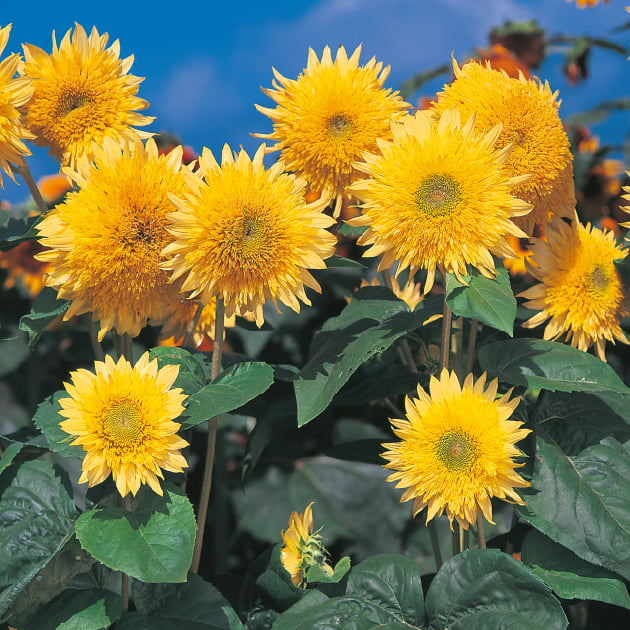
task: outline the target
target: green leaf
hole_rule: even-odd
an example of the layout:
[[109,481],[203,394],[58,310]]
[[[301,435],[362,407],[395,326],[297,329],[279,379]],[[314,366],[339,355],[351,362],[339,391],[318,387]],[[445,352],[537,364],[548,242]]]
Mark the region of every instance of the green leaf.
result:
[[362,270],[367,268],[362,264],[355,260],[343,257],[335,254],[326,259],[325,262],[327,268],[353,268]]
[[532,488],[521,492],[527,502],[527,506],[517,508],[521,515],[535,527],[553,540],[563,545],[585,560],[613,571],[630,580],[630,458],[628,450],[612,438],[606,438],[598,445],[590,447],[575,457],[569,457],[554,445],[537,437]]
[[109,626],[120,618],[122,611],[122,601],[119,595],[109,590],[103,589],[93,589],[85,590],[67,589],[42,607],[25,622],[20,624],[20,630],[100,630]]
[[182,348],[161,346],[150,349],[150,359],[157,358],[160,369],[166,365],[179,365],[179,372],[177,378],[173,386],[181,388],[185,394],[189,396],[199,391],[207,383],[207,375],[205,369],[203,354],[197,353],[193,354]]
[[466,284],[460,283],[455,276],[449,273],[446,274],[446,302],[455,315],[475,319],[482,323],[513,336],[513,330],[516,313],[516,300],[512,291],[508,272],[498,263],[497,268],[497,275],[495,279],[485,277],[475,269],[465,277]]
[[267,390],[273,382],[273,369],[268,364],[260,362],[245,362],[233,365],[224,372],[214,381],[201,389],[190,397],[187,402],[187,417],[184,422],[184,427],[189,427],[221,414],[235,410]]
[[25,331],[29,337],[28,345],[30,349],[36,344],[41,334],[47,326],[61,315],[66,312],[70,305],[70,301],[67,300],[57,299],[57,292],[53,289],[49,287],[44,287],[33,304],[29,313],[21,317],[19,323],[20,330]]
[[524,563],[528,564],[535,574],[554,590],[558,596],[567,599],[580,599],[600,601],[630,609],[630,598],[627,588],[617,575],[601,567],[596,566],[576,556],[573,552],[533,529],[527,534],[523,542],[521,558]]
[[4,588],[0,594],[0,618],[19,594],[42,568],[46,566],[72,535],[77,513],[67,479],[62,482],[59,470],[47,462],[33,459],[5,472],[0,479],[0,589]]
[[364,233],[368,228],[368,226],[352,226],[345,222],[338,226],[338,233],[343,236],[358,236]]
[[124,614],[120,621],[114,626],[114,630],[208,630],[212,627],[200,622],[184,621],[176,619],[166,619],[150,615],[134,612]]
[[567,627],[567,621],[560,604],[551,593],[549,589],[521,563],[501,551],[490,549],[478,549],[461,552],[443,565],[433,580],[426,597],[425,607],[429,621],[429,630],[487,630],[491,628],[517,628],[521,630],[562,630]]
[[76,533],[82,546],[98,560],[113,570],[119,570],[142,581],[151,582],[185,582],[191,562],[196,530],[195,517],[190,503],[180,488],[172,484],[165,483],[163,498],[144,486],[133,501],[131,513],[116,507],[99,508],[86,512],[79,517],[76,524]]
[[33,421],[36,426],[42,433],[45,438],[49,448],[65,457],[83,458],[85,452],[81,446],[73,446],[70,444],[75,438],[62,430],[59,423],[66,418],[58,414],[62,407],[59,403],[60,399],[70,397],[64,389],[49,397],[39,405],[33,417]]
[[514,385],[569,392],[578,391],[596,394],[622,394],[629,397],[630,392],[613,369],[606,363],[594,356],[565,344],[535,339],[518,338],[489,344],[480,349],[478,357],[481,368],[486,371],[491,378],[495,377]]
[[4,451],[0,459],[0,474],[10,465],[21,450],[25,444],[21,443],[14,442],[9,445]]
[[14,325],[4,326],[3,331],[6,336],[0,340],[0,378],[4,377],[17,369],[29,355],[29,350],[25,334],[18,331]]
[[[173,627],[186,627],[188,623],[200,623],[205,630],[235,630],[243,625],[235,624],[234,611],[228,602],[214,586],[193,573],[189,573],[187,582],[182,584],[158,585],[160,589],[166,589],[157,606],[153,606],[150,610],[142,610],[146,617],[157,621],[168,621],[174,624]],[[148,586],[141,583],[134,583],[134,604],[136,588],[143,589]]]
[[38,231],[35,226],[42,220],[43,216],[39,215],[26,218],[18,218],[12,217],[6,222],[0,225],[0,251],[7,251],[18,245],[21,241],[34,240],[38,237]]
[[340,582],[350,569],[351,565],[350,556],[345,556],[336,564],[332,572],[333,573],[326,573],[320,566],[316,564],[310,567],[306,576],[308,583],[336,583]]
[[356,292],[351,301],[338,317],[328,320],[314,338],[309,360],[296,377],[294,383],[298,412],[298,426],[303,426],[324,411],[335,395],[361,365],[375,355],[388,349],[398,338],[419,327],[432,316],[442,311],[442,300],[438,298],[427,299],[420,303],[412,314],[403,301],[395,297],[391,290],[381,287],[367,287]]

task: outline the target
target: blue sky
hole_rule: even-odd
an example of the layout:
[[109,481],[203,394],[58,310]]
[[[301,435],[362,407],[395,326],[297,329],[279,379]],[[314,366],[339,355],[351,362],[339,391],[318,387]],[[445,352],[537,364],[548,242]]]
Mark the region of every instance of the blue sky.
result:
[[[7,51],[19,51],[21,42],[35,44],[50,52],[53,28],[59,39],[77,21],[88,30],[93,26],[110,35],[110,41],[121,39],[121,56],[135,55],[132,73],[145,78],[138,93],[152,104],[146,113],[158,117],[149,130],[173,132],[198,152],[204,145],[217,152],[225,142],[253,151],[260,141],[250,136],[250,132],[271,132],[270,120],[255,110],[254,103],[270,106],[274,103],[260,91],[260,86],[271,87],[273,65],[284,75],[293,78],[305,67],[309,46],[320,54],[325,44],[335,49],[342,44],[350,51],[362,42],[364,62],[372,56],[392,67],[387,87],[398,88],[403,81],[419,71],[449,61],[452,51],[459,60],[485,44],[488,30],[508,19],[517,20],[536,18],[548,33],[586,34],[609,38],[623,44],[630,42],[630,31],[612,34],[610,30],[630,19],[621,0],[582,10],[566,0],[303,0],[174,3],[170,2],[136,3],[117,0],[94,3],[59,3],[37,0],[27,3],[11,3],[2,16],[3,24],[14,23]],[[614,53],[597,50],[592,59],[593,76],[579,86],[570,86],[561,75],[562,55],[550,55],[538,74],[561,92],[561,115],[586,110],[605,100],[626,96],[630,63]],[[622,112],[592,129],[606,143],[621,145],[628,131],[629,113]],[[29,162],[35,178],[54,171],[56,167],[40,149]],[[25,185],[17,186],[5,178],[6,190],[0,196],[14,203],[27,197]],[[440,81],[428,87],[438,90]]]

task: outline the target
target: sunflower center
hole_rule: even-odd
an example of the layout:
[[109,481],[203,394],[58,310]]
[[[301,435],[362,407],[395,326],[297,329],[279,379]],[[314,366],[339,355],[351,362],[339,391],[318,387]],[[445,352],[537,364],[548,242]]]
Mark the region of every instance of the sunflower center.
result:
[[336,114],[329,118],[326,125],[330,134],[334,140],[344,140],[353,133],[354,127],[350,118],[342,114]]
[[602,295],[610,285],[610,279],[604,268],[597,264],[589,275],[587,282],[588,292],[597,295]]
[[463,200],[463,196],[459,182],[449,175],[439,174],[432,174],[423,179],[417,189],[415,195],[416,205],[419,212],[430,217],[439,217],[448,216],[455,212],[459,207]]
[[274,248],[273,231],[270,226],[265,210],[243,207],[241,211],[241,216],[228,226],[225,232],[224,253],[231,261],[233,265],[242,269],[260,269],[271,263],[270,257]]
[[57,102],[56,115],[61,118],[66,116],[76,110],[93,101],[92,93],[82,88],[68,88],[62,91]]
[[438,441],[435,448],[437,457],[444,466],[451,472],[463,472],[469,469],[475,459],[476,453],[476,446],[474,440],[468,435],[461,431],[455,430],[443,434]]
[[112,403],[104,413],[103,428],[106,435],[115,445],[124,447],[136,445],[141,439],[143,426],[141,411],[128,399],[121,399]]

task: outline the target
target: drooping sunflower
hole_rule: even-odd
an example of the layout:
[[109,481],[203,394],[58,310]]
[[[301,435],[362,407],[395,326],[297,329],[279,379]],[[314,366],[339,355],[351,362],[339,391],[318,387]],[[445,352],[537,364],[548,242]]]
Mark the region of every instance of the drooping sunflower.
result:
[[181,147],[165,156],[159,155],[155,142],[150,138],[145,145],[137,137],[131,146],[122,148],[112,140],[106,140],[102,148],[94,148],[94,167],[80,161],[83,167],[81,172],[66,169],[66,173],[80,186],[79,190],[68,194],[65,200],[51,211],[38,226],[41,244],[50,249],[38,255],[38,259],[53,264],[45,283],[57,289],[59,298],[73,300],[64,318],[91,311],[95,320],[100,320],[99,341],[110,329],[136,337],[148,320],[161,321],[166,314],[168,306],[177,299],[177,286],[168,283],[168,274],[159,267],[162,248],[173,240],[166,228],[166,215],[176,209],[169,199],[169,193],[181,195],[187,190],[182,171],[188,169],[181,165]]
[[199,160],[199,172],[185,176],[191,191],[186,195],[171,198],[179,210],[170,215],[171,225],[169,229],[176,240],[163,250],[165,257],[172,257],[161,266],[173,271],[173,280],[185,275],[181,290],[201,299],[204,304],[217,295],[224,297],[226,315],[253,313],[259,327],[263,322],[263,305],[266,300],[280,301],[299,313],[300,301],[310,305],[304,286],[320,291],[319,285],[307,269],[325,268],[324,259],[333,254],[336,238],[325,229],[335,221],[323,212],[329,200],[324,197],[307,205],[304,199],[305,181],[283,171],[286,167],[279,161],[267,170],[262,163],[266,147],[263,143],[252,159],[242,149],[235,158],[227,144],[223,147],[221,167],[216,161],[211,151],[205,147]]
[[65,165],[75,168],[77,159],[83,156],[91,159],[95,147],[102,145],[104,138],[111,138],[121,145],[139,135],[142,139],[152,135],[132,128],[149,124],[154,119],[140,114],[135,110],[144,110],[150,104],[137,96],[138,86],[143,79],[128,73],[133,62],[133,55],[120,60],[120,45],[118,39],[108,48],[108,33],[100,35],[94,27],[89,36],[81,25],[76,24],[74,31],[68,30],[58,47],[53,31],[51,55],[33,45],[23,44],[25,62],[20,65],[20,74],[32,80],[34,89],[32,97],[24,107],[24,124],[36,135],[35,144],[49,148],[50,154]]
[[544,224],[554,215],[571,216],[575,208],[572,158],[569,141],[558,113],[559,102],[547,83],[541,83],[535,79],[513,78],[482,63],[470,62],[461,67],[453,61],[455,80],[438,94],[435,110],[440,114],[456,106],[464,120],[476,113],[478,129],[490,129],[501,123],[503,128],[494,145],[498,150],[512,144],[512,150],[504,166],[510,176],[529,174],[530,179],[521,183],[513,193],[534,206],[532,212],[516,222],[530,235],[535,223]]
[[[0,170],[4,172],[15,181],[15,177],[9,164],[24,165],[23,157],[32,154],[23,141],[35,138],[25,127],[21,118],[19,108],[23,106],[31,97],[33,90],[30,79],[24,78],[14,78],[20,62],[19,54],[10,54],[0,64]],[[3,53],[8,41],[11,29],[10,24],[0,29],[0,56]],[[0,187],[3,188],[2,172],[0,172]]]
[[291,513],[287,531],[282,530],[281,534],[284,545],[281,549],[280,556],[282,565],[290,574],[294,584],[299,587],[305,587],[307,570],[312,566],[317,565],[327,573],[332,573],[332,567],[326,562],[328,554],[322,543],[322,536],[317,532],[313,533],[312,502],[306,508],[302,515],[296,511]]
[[181,473],[188,463],[178,450],[189,444],[176,434],[181,425],[174,421],[185,410],[182,404],[186,397],[180,388],[172,388],[180,367],[176,365],[168,365],[158,369],[157,359],[151,360],[147,351],[133,367],[123,356],[116,362],[108,355],[103,362],[95,361],[95,373],[81,368],[71,373],[71,382],[64,385],[70,397],[60,399],[60,415],[67,419],[60,422],[61,429],[75,437],[71,444],[81,446],[86,453],[82,463],[82,472],[78,483],[87,483],[90,487],[101,483],[111,474],[121,496],[137,493],[141,484],[147,484],[159,495],[163,494],[159,479],[164,477],[160,469]]
[[501,129],[497,127],[487,133],[476,133],[474,116],[462,126],[457,109],[444,112],[437,125],[431,112],[421,111],[399,123],[392,123],[393,141],[379,141],[380,155],[364,154],[365,163],[357,163],[357,168],[370,176],[351,185],[352,192],[364,202],[361,216],[351,220],[350,224],[369,226],[356,242],[362,245],[371,245],[365,256],[383,255],[378,270],[389,268],[398,260],[397,273],[409,266],[411,276],[420,268],[427,269],[425,293],[433,286],[436,268],[440,267],[460,278],[465,275],[469,263],[489,278],[496,274],[491,252],[501,256],[516,256],[504,237],[510,234],[521,238],[526,235],[511,221],[515,217],[529,212],[532,206],[512,196],[512,189],[522,181],[523,177],[510,177],[503,166],[509,154],[509,146],[499,151],[493,148]]
[[339,216],[345,187],[360,176],[354,165],[364,151],[375,151],[377,138],[391,138],[390,119],[399,120],[410,107],[397,93],[383,87],[390,70],[372,57],[363,67],[359,65],[361,45],[348,57],[344,46],[340,47],[333,62],[330,48],[326,45],[320,61],[313,50],[309,49],[307,66],[296,80],[288,79],[274,70],[274,89],[262,89],[278,105],[273,109],[256,105],[258,110],[272,119],[274,129],[273,133],[255,135],[277,141],[273,148],[281,151],[281,158],[287,169],[306,179],[311,188],[320,189],[337,200],[334,215]]
[[414,516],[427,507],[427,521],[446,513],[452,525],[454,519],[465,529],[476,522],[479,510],[486,520],[492,522],[491,498],[495,497],[522,505],[523,501],[514,489],[531,485],[514,470],[523,465],[513,460],[522,454],[515,445],[531,431],[523,428],[521,422],[509,420],[519,401],[518,397],[510,399],[511,391],[496,399],[498,380],[491,381],[487,387],[485,372],[475,383],[472,374],[467,376],[462,386],[454,372],[443,369],[440,378],[431,377],[429,395],[418,385],[418,399],[406,398],[406,419],[391,419],[394,433],[400,438],[399,442],[383,444],[388,450],[381,456],[388,461],[385,467],[396,471],[387,480],[397,482],[396,486],[406,488],[400,502],[414,499],[413,512]]
[[594,344],[598,358],[605,361],[605,341],[629,343],[619,321],[628,314],[628,296],[623,282],[614,264],[614,260],[626,258],[628,252],[618,246],[613,233],[576,222],[570,225],[559,217],[544,229],[546,240],[534,239],[532,247],[533,256],[527,262],[528,271],[540,282],[517,296],[529,299],[523,306],[539,312],[524,323],[525,327],[530,328],[540,325],[549,319],[544,331],[544,339],[555,340],[566,332],[566,339],[573,347],[586,351]]

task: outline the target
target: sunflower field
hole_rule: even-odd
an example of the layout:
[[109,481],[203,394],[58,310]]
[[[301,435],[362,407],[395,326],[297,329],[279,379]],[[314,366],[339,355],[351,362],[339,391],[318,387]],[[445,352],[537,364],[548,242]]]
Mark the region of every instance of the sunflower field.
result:
[[[11,41],[21,52],[8,53],[11,25],[0,28],[0,187],[14,179],[30,190],[30,201],[0,208],[0,628],[19,630],[326,630],[564,630],[630,629],[630,236],[630,191],[622,163],[588,131],[588,119],[561,119],[559,90],[536,73],[552,44],[563,43],[568,81],[585,81],[592,47],[628,56],[623,44],[582,36],[549,38],[536,22],[508,22],[491,30],[488,47],[412,77],[397,90],[386,85],[390,69],[384,60],[362,58],[362,49],[305,49],[303,71],[291,78],[274,69],[256,107],[267,129],[254,152],[225,144],[220,154],[205,147],[196,154],[172,137],[145,130],[154,120],[119,41],[77,23],[47,49]],[[47,148],[59,171],[36,182],[28,166],[32,146]],[[620,99],[593,114],[630,108],[630,99]],[[442,75],[438,92],[422,97],[419,91]],[[577,0],[575,10],[597,4],[597,0]]]

